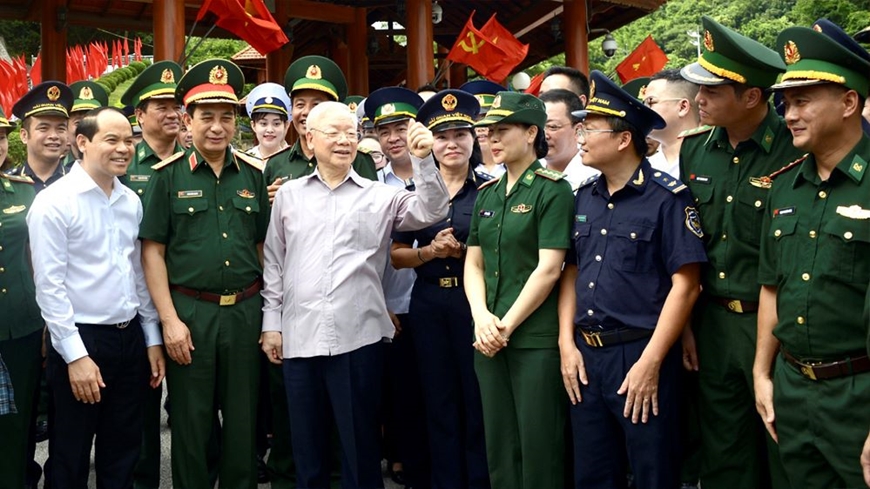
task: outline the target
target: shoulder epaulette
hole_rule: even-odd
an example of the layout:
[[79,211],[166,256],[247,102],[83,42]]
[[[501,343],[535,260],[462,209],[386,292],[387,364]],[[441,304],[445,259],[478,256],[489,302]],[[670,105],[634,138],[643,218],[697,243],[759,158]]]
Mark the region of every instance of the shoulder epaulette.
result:
[[707,125],[703,125],[696,128],[691,129],[681,132],[678,136],[678,138],[683,138],[693,136],[700,134],[706,133],[712,130],[716,126]]
[[154,171],[160,170],[173,163],[181,160],[185,153],[184,151],[180,151],[176,153],[156,164],[151,167]]
[[652,175],[652,180],[670,192],[676,194],[686,189],[688,187],[678,179],[660,171],[654,171]]
[[809,155],[809,152],[803,156],[790,163],[776,171],[770,174],[768,177],[771,180],[775,179],[779,175],[786,172],[791,169],[797,166],[807,159]]
[[478,187],[478,191],[479,191],[491,185],[500,181],[501,177],[497,178],[494,178],[482,184]]
[[481,172],[477,171],[473,171],[473,175],[474,181],[475,183],[480,182],[482,184],[494,179],[494,177],[493,176],[486,173]]
[[564,173],[546,168],[540,168],[535,171],[535,174],[545,178],[552,181],[558,181],[564,178]]
[[11,181],[22,183],[32,184],[35,182],[31,178],[24,175],[12,175],[0,172],[0,178],[5,178]]
[[263,160],[256,157],[239,151],[233,150],[233,153],[235,157],[246,163],[250,166],[256,169],[262,173],[264,166]]
[[580,183],[578,189],[581,188],[585,187],[595,182],[599,179],[600,175],[594,175],[590,177],[589,177]]
[[367,155],[371,153],[371,149],[370,148],[362,147],[358,147],[357,151],[364,154],[368,154]]

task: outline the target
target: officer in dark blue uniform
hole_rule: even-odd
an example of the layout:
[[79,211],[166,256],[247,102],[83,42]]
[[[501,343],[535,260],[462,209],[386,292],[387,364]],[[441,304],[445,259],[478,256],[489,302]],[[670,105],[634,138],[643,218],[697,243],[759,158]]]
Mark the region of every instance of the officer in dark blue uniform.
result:
[[665,127],[664,119],[597,71],[592,72],[590,102],[585,110],[573,113],[585,120],[580,132],[584,163],[603,172],[583,183],[576,196],[572,243],[562,280],[559,303],[560,345],[565,386],[573,405],[570,411],[574,441],[575,487],[587,489],[624,487],[627,458],[638,489],[672,489],[679,486],[680,473],[678,408],[679,404],[680,337],[699,292],[699,264],[706,261],[700,221],[685,185],[666,173],[654,170],[646,158],[646,137],[651,130]]
[[431,488],[436,489],[488,489],[490,485],[487,466],[480,392],[473,366],[473,351],[469,343],[473,330],[470,308],[464,293],[462,278],[469,229],[478,186],[490,178],[472,170],[480,162],[480,151],[472,125],[481,107],[474,96],[462,90],[448,89],[435,94],[419,110],[416,118],[434,133],[433,153],[451,197],[447,219],[420,231],[393,234],[391,261],[396,268],[415,268],[416,278],[411,295],[409,314],[424,400],[432,470]]

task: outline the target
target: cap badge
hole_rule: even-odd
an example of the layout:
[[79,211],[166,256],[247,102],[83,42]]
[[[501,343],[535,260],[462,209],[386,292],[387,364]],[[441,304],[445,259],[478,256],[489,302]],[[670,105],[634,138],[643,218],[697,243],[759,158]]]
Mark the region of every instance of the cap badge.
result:
[[478,101],[481,106],[483,106],[485,102],[483,95],[477,94],[476,93],[475,97]]
[[85,100],[90,100],[94,98],[93,93],[90,87],[86,86],[80,90],[79,98]]
[[47,98],[52,102],[56,101],[60,98],[61,94],[60,89],[56,86],[51,86],[47,91]]
[[352,112],[356,112],[358,106],[356,102],[350,102],[348,105],[349,110]]
[[789,41],[784,45],[784,50],[785,60],[786,64],[791,65],[801,60],[801,56],[797,46],[793,41]]
[[456,98],[453,94],[447,94],[442,98],[441,105],[446,111],[451,112],[455,110],[458,102]]
[[501,99],[500,95],[499,95],[495,97],[492,104],[492,108],[497,109],[499,108],[501,103]]
[[164,69],[161,75],[160,82],[166,84],[171,83],[175,83],[174,75],[171,69]]
[[222,66],[218,65],[211,69],[209,76],[209,83],[216,85],[225,85],[228,83],[227,78],[227,70]]
[[648,86],[645,85],[641,86],[638,92],[637,98],[642,99],[643,99],[646,97],[646,93],[647,87]]
[[268,104],[272,104],[273,102],[273,101],[272,97],[266,97],[264,100],[265,103]]
[[592,100],[595,96],[596,89],[596,85],[594,80],[593,79],[590,83],[589,96],[589,100]]
[[704,46],[706,50],[711,52],[715,51],[713,39],[711,34],[709,31],[705,31],[704,38]]
[[320,67],[317,65],[311,65],[308,69],[306,73],[306,77],[310,79],[322,79],[322,73]]
[[384,104],[381,108],[381,115],[385,116],[394,113],[396,110],[395,104],[389,103],[388,104]]

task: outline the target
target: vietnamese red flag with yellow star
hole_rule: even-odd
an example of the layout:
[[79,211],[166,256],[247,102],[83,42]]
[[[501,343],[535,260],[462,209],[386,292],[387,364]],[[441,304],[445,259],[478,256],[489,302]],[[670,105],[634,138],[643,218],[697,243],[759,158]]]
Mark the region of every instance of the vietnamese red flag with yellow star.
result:
[[623,84],[631,80],[641,77],[650,76],[662,70],[668,62],[668,58],[664,51],[657,45],[651,35],[650,35],[640,44],[616,67],[616,71]]
[[501,60],[499,66],[490,71],[490,79],[497,82],[504,80],[526,57],[529,49],[529,45],[521,43],[510,31],[497,21],[495,13],[479,31],[504,51],[506,56]]
[[479,30],[474,27],[473,22],[474,11],[470,17],[447,56],[448,59],[454,62],[468,65],[479,74],[493,81],[500,82],[501,79],[490,78],[494,75],[499,75],[498,71],[507,57],[507,53]]
[[277,23],[262,0],[205,0],[197,15],[196,21],[202,20],[209,11],[214,13],[217,17],[216,25],[232,33],[248,43],[261,54],[266,54],[281,47],[289,42],[281,27]]

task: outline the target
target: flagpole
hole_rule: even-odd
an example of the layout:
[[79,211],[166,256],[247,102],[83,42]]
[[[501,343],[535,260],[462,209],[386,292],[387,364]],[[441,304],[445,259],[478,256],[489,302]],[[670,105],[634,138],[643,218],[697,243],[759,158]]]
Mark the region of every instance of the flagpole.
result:
[[185,54],[190,39],[193,35],[193,33],[197,25],[198,19],[195,19],[192,25],[192,27],[189,35],[185,38],[185,42],[182,49],[182,55],[179,61],[179,65],[183,66],[183,61],[185,61],[187,57]]
[[[196,50],[214,29],[216,26],[216,24],[213,24],[206,33],[194,46],[189,53],[184,53],[179,64],[183,69],[184,64],[187,60]],[[185,45],[186,47],[187,42],[186,40]]]

